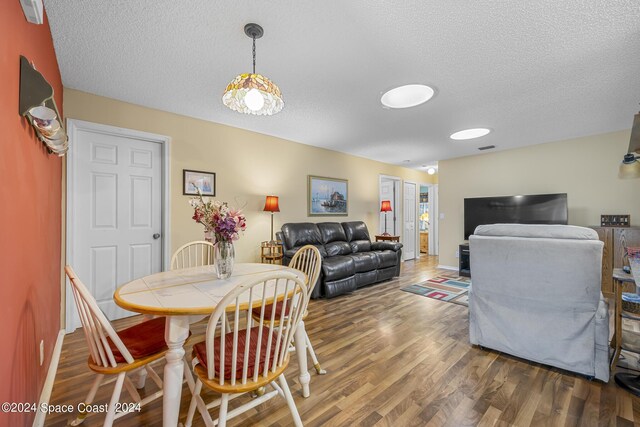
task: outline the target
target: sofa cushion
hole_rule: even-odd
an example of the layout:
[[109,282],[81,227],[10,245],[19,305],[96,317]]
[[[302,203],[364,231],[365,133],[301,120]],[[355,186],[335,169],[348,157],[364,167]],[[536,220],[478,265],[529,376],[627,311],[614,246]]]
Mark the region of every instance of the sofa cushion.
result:
[[367,227],[365,223],[361,221],[353,221],[351,222],[343,222],[342,226],[344,229],[347,239],[349,242],[361,240],[365,240],[370,242],[370,238]]
[[356,273],[365,272],[377,269],[379,264],[378,258],[374,252],[365,252],[349,255],[354,260],[355,268]]
[[474,232],[475,235],[486,236],[502,236],[530,238],[567,239],[582,240],[599,240],[596,230],[579,226],[559,225],[525,224],[492,224],[490,225],[479,225]]
[[351,248],[349,244],[345,241],[334,241],[336,242],[327,243],[324,245],[326,252],[326,256],[330,257],[338,255],[347,255],[352,253]]
[[350,256],[334,256],[323,259],[322,266],[322,270],[325,281],[332,281],[349,277],[355,275],[355,262]]
[[282,233],[284,246],[287,248],[298,248],[308,244],[315,245],[322,245],[321,233],[315,223],[287,223],[282,226]]
[[317,226],[319,230],[321,235],[322,243],[325,244],[337,241],[347,242],[347,238],[344,230],[340,223],[334,222],[325,222],[323,223],[318,223]]
[[[290,259],[294,256],[297,251],[301,249],[301,245],[284,251],[284,255],[285,257]],[[326,257],[327,255],[324,245],[320,244],[315,244],[317,245],[312,245],[314,246],[318,249],[322,257]]]
[[379,269],[396,266],[397,261],[397,255],[395,251],[389,250],[382,251],[378,251],[372,252],[377,256],[378,260],[378,267]]

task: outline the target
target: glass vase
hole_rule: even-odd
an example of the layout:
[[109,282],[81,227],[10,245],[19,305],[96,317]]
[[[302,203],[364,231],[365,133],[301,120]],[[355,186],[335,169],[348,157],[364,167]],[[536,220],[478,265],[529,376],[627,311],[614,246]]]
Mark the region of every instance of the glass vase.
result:
[[235,254],[233,243],[225,241],[215,243],[215,265],[217,273],[217,277],[220,279],[226,279],[230,277],[233,271]]

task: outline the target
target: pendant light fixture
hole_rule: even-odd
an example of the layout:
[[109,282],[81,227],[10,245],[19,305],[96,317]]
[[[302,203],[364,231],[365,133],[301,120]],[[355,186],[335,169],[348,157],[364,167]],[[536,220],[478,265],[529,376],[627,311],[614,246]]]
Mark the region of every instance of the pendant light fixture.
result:
[[260,25],[253,23],[245,24],[244,30],[245,34],[253,40],[253,72],[241,74],[237,76],[230,82],[226,88],[222,98],[223,103],[229,108],[235,111],[246,114],[263,115],[272,115],[281,111],[284,106],[284,102],[280,90],[276,84],[271,81],[266,77],[255,72],[256,58],[256,40],[262,37],[264,33],[263,29]]

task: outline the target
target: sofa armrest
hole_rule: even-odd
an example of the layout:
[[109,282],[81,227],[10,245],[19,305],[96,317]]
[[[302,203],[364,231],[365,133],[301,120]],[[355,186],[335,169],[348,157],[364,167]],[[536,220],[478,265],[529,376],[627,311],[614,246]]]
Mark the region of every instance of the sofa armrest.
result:
[[387,242],[383,241],[381,242],[372,242],[371,245],[371,249],[374,250],[392,250],[397,252],[398,251],[403,247],[403,243]]

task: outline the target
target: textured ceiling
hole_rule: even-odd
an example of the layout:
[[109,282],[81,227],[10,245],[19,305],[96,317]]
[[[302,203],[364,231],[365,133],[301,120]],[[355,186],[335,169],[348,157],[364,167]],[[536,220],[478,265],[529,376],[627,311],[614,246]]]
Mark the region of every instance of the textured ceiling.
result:
[[[194,0],[45,0],[64,86],[91,93],[386,162],[415,168],[438,160],[480,153],[477,147],[494,144],[498,150],[630,128],[640,100],[640,2],[636,0],[544,0],[529,1],[485,0],[414,0],[232,1]],[[222,91],[234,76],[251,70],[251,40],[244,35],[243,26],[250,21],[264,26],[265,36],[257,41],[257,70],[279,84],[286,102],[282,113],[269,117],[245,116],[227,109],[221,102]],[[382,91],[407,83],[427,83],[437,90],[433,99],[419,107],[401,110],[384,109],[379,102]],[[493,128],[491,135],[472,141],[452,141],[447,137],[456,130],[474,127]]]

